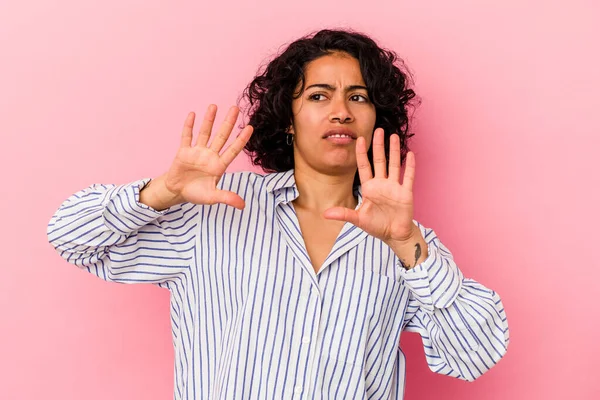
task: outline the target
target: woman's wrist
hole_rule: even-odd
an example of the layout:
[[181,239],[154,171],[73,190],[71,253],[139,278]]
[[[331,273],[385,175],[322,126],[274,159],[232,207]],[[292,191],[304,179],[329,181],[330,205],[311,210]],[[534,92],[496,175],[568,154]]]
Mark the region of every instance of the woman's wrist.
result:
[[164,175],[150,180],[140,191],[140,197],[139,202],[158,211],[163,211],[173,206],[182,202],[180,198],[175,194],[174,194],[167,189],[164,183]]

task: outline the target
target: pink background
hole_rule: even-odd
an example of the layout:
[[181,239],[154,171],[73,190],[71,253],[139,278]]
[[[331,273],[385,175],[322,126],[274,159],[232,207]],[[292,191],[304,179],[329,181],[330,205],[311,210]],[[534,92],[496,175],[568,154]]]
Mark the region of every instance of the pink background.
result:
[[[63,261],[47,242],[46,226],[52,214],[69,195],[93,183],[121,183],[165,173],[177,149],[181,127],[189,110],[202,115],[209,102],[220,105],[219,122],[261,63],[282,45],[318,27],[352,27],[370,34],[384,46],[397,50],[414,72],[416,91],[424,100],[415,116],[416,188],[416,219],[435,230],[454,255],[464,274],[496,290],[503,299],[511,331],[511,344],[504,360],[472,384],[436,374],[428,370],[418,335],[404,334],[402,341],[408,358],[407,399],[599,399],[598,366],[600,347],[598,232],[600,121],[600,58],[598,51],[600,8],[596,1],[399,1],[339,2],[307,1],[295,4],[272,0],[259,3],[126,1],[109,0],[92,2],[68,0],[0,3],[1,72],[0,77],[0,147],[2,151],[2,278],[0,282],[0,399],[167,399],[173,396],[173,356],[168,313],[169,292],[152,286],[108,284]],[[241,156],[231,169],[248,169],[247,160]]]

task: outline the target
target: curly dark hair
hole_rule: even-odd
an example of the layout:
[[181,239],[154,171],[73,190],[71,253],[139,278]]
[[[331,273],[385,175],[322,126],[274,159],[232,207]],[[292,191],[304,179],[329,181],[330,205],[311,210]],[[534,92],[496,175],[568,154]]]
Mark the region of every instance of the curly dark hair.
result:
[[[262,65],[254,78],[244,90],[238,101],[238,105],[249,118],[248,124],[253,125],[254,131],[244,149],[255,165],[261,166],[265,172],[282,172],[294,168],[293,147],[286,144],[286,131],[293,121],[292,100],[301,96],[305,87],[305,69],[308,63],[320,57],[338,52],[346,53],[358,60],[363,78],[366,84],[368,95],[375,107],[376,113],[375,127],[380,127],[384,129],[386,158],[389,157],[390,134],[396,133],[400,136],[401,154],[401,163],[404,164],[406,155],[409,150],[408,139],[415,135],[409,132],[409,122],[408,109],[413,105],[411,101],[416,95],[410,87],[411,77],[402,60],[393,51],[380,48],[374,40],[364,34],[351,30],[324,29],[309,34],[293,42],[279,55],[269,62],[267,66]],[[369,160],[373,166],[372,146],[368,150]],[[359,184],[358,172],[355,177],[354,184]],[[297,94],[293,92],[300,83],[300,90]],[[239,106],[243,98],[246,106]]]

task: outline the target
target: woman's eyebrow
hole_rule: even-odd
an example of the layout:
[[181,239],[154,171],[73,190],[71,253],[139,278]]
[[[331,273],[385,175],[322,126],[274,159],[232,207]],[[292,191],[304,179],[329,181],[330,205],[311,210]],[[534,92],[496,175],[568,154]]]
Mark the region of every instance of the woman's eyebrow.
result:
[[[317,84],[313,84],[307,87],[305,90],[307,90],[313,87],[318,87],[332,91],[336,91],[336,87],[332,85],[328,84],[319,83]],[[346,86],[345,91],[350,91],[358,89],[362,89],[367,90],[367,87],[366,87],[362,85],[348,85],[350,86]]]

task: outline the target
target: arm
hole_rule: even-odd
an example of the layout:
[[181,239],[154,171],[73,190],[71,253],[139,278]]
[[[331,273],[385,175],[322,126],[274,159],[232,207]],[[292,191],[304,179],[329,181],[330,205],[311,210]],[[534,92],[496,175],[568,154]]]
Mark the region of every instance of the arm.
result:
[[190,112],[186,118],[177,155],[167,173],[158,178],[140,194],[141,190],[151,179],[144,179],[120,186],[95,184],[69,197],[53,215],[47,227],[48,240],[63,258],[105,280],[124,283],[145,282],[168,286],[168,282],[183,276],[194,262],[199,212],[203,206],[222,203],[243,210],[245,202],[238,194],[218,188],[227,167],[242,150],[253,132],[252,126],[246,125],[235,140],[220,154],[221,149],[229,137],[237,119],[239,110],[236,106],[231,108],[218,134],[208,145],[217,107],[210,104],[203,120],[194,146],[192,146],[195,113]]
[[[410,298],[403,325],[405,331],[417,332],[421,335],[429,368],[434,372],[469,381],[475,380],[495,365],[505,355],[509,342],[509,331],[503,305],[498,294],[475,281],[464,277],[462,273],[455,263],[449,250],[441,243],[433,230],[425,228],[415,221],[427,246],[427,257],[415,266],[407,270],[399,259],[397,263],[404,281],[411,291]],[[406,259],[406,254],[401,256]]]
[[[140,190],[151,180],[147,178],[123,185],[107,185],[95,184],[74,194],[64,201],[52,217],[47,227],[47,234],[50,243],[65,260],[107,281],[123,283],[151,283],[161,285],[180,276],[187,271],[193,261],[198,209],[197,205],[190,203],[173,204],[161,203],[170,207],[160,211],[140,202]],[[150,198],[149,203],[157,198],[155,193]]]

